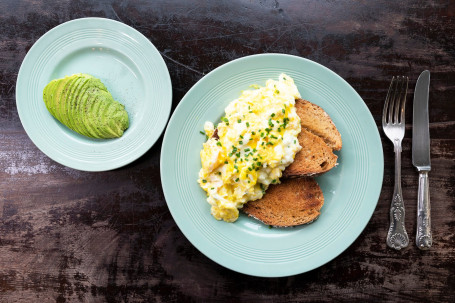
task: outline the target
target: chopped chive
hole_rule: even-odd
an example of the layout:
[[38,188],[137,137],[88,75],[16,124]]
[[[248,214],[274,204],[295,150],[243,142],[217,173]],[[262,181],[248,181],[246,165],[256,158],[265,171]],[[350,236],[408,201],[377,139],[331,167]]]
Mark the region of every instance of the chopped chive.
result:
[[222,173],[220,172],[218,172],[218,175],[222,175]]
[[239,178],[237,178],[236,177],[235,182],[238,182],[239,180]]
[[203,183],[207,183],[207,180],[203,179],[202,181]]
[[240,157],[240,152],[238,152],[237,154],[236,152],[236,157]]
[[285,113],[285,109],[282,109],[282,113],[284,114]]
[[221,142],[219,140],[217,143],[218,146],[222,146]]
[[253,152],[256,152],[257,151],[256,148],[253,148]]
[[239,141],[239,144],[242,145],[243,145],[243,141]]
[[274,179],[273,178],[272,183],[276,183],[276,179]]
[[294,140],[294,144],[296,144],[296,140]]
[[255,135],[255,132],[253,130],[251,134],[254,135]]
[[211,187],[211,190],[215,189],[213,188],[215,187]]
[[247,168],[249,169],[247,170],[252,171],[252,168],[250,167]]
[[250,151],[250,148],[247,148],[243,151],[247,152]]
[[249,127],[250,126],[249,122],[246,122],[246,126]]
[[272,112],[271,117],[275,117],[275,113],[273,113]]
[[207,134],[203,131],[201,131],[199,132],[203,135],[205,135]]
[[275,136],[273,135],[269,136],[273,139],[279,139]]
[[239,120],[236,122],[241,123],[241,119],[237,119]]
[[242,139],[243,139],[243,136],[242,135],[238,136]]

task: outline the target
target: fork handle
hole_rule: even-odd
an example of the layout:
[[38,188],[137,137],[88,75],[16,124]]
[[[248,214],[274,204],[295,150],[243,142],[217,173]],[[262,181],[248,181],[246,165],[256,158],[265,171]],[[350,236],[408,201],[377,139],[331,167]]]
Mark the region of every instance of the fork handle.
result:
[[423,250],[427,250],[431,247],[432,243],[431,221],[430,212],[429,182],[428,177],[428,171],[419,171],[418,199],[417,218],[417,223],[416,244],[419,249]]
[[390,225],[388,233],[386,242],[388,246],[394,249],[399,250],[408,246],[409,242],[408,235],[405,228],[405,211],[403,198],[401,186],[401,142],[394,142],[395,150],[395,181],[393,197],[391,204],[390,211]]

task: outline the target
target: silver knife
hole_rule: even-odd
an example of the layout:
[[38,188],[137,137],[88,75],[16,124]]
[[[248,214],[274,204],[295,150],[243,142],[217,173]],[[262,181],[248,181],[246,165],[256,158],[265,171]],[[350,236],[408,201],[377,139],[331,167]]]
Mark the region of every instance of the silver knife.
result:
[[430,72],[426,69],[420,75],[417,81],[414,94],[413,113],[412,142],[412,161],[414,165],[419,173],[418,192],[417,223],[416,244],[419,249],[426,250],[430,248],[432,244],[431,219],[430,214],[430,208],[429,185],[428,174],[431,169],[430,156],[430,142],[429,129],[428,106],[429,94]]

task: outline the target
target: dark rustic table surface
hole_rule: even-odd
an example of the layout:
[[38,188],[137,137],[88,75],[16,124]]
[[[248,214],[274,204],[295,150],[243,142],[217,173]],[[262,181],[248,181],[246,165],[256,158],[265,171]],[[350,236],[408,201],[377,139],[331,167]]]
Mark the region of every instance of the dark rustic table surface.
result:
[[[2,1],[0,5],[0,302],[170,302],[205,302],[209,301],[254,302],[398,301],[447,302],[455,301],[455,27],[455,1],[346,1],[276,1],[266,0],[196,1],[177,0],[143,1],[46,1],[42,0]],[[391,250],[385,244],[389,209],[393,186],[393,147],[380,128],[385,162],[383,186],[377,206],[369,223],[357,240],[334,260],[312,271],[287,278],[262,278],[247,276],[222,267],[201,254],[183,235],[170,215],[161,186],[159,166],[161,139],[141,158],[127,166],[113,171],[93,173],[74,170],[56,163],[36,148],[23,129],[16,109],[15,87],[18,71],[25,54],[42,35],[55,26],[72,19],[91,16],[104,17],[120,21],[138,30],[156,46],[166,62],[173,84],[173,110],[192,85],[213,69],[233,59],[253,54],[271,52],[292,54],[313,60],[335,71],[357,90],[369,108],[379,128],[383,103],[392,75],[407,75],[410,79],[402,164],[403,190],[407,213],[406,226],[412,243],[402,251]],[[412,97],[417,76],[425,69],[431,70],[430,101],[430,124],[432,167],[430,182],[434,244],[430,251],[421,251],[415,247],[417,183],[417,174],[411,162]]]

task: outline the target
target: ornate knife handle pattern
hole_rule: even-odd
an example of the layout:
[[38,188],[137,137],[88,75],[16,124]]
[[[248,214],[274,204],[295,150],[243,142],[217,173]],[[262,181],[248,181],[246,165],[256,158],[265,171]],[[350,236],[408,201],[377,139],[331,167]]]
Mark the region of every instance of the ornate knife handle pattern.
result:
[[418,248],[422,250],[426,250],[430,248],[432,244],[432,239],[430,213],[429,183],[428,180],[428,171],[420,171],[419,174],[418,199],[417,216],[417,223],[416,244]]
[[403,200],[402,195],[397,193],[398,194],[394,194],[390,211],[390,225],[387,237],[387,245],[392,248],[399,250],[408,246],[409,242],[409,238],[405,228],[404,220],[405,216],[405,212]]

